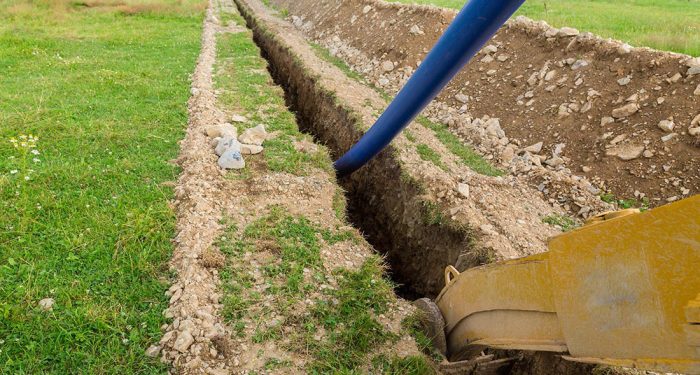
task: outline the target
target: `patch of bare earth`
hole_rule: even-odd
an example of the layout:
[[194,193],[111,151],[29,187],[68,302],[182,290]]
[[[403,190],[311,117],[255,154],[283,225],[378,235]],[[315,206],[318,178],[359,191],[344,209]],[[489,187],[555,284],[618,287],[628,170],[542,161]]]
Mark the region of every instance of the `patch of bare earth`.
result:
[[[554,29],[543,23],[519,17],[508,23],[455,79],[427,110],[428,117],[449,125],[451,131],[475,147],[484,155],[516,175],[525,177],[552,202],[584,218],[607,208],[596,196],[610,191],[617,198],[633,199],[654,206],[700,193],[700,59],[642,48],[633,48],[620,42],[606,40],[570,28]],[[376,0],[324,1],[272,0],[278,8],[288,9],[292,23],[312,40],[322,45],[375,85],[393,95],[403,85],[454,17],[455,11],[432,7],[391,4]]]

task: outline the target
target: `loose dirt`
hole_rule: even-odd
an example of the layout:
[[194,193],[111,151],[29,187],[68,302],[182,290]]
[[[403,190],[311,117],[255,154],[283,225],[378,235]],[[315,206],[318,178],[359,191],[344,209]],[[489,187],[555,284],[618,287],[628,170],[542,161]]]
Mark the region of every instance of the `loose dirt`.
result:
[[[636,199],[655,206],[700,192],[700,140],[698,131],[700,110],[700,74],[692,74],[698,61],[686,56],[630,46],[566,28],[559,30],[519,16],[507,24],[454,80],[426,112],[430,117],[448,124],[452,131],[513,173],[526,176],[554,202],[586,218],[601,207],[587,196],[610,192],[617,198]],[[327,48],[374,84],[392,94],[400,88],[455,16],[455,11],[432,7],[392,4],[374,0],[324,1],[272,0],[278,8],[288,10],[293,24],[311,39]],[[506,135],[495,140],[486,133],[486,122],[497,117]],[[623,118],[617,109],[627,105],[639,108]],[[666,132],[658,127],[662,120],[672,120],[674,129]],[[525,148],[543,142],[542,150]]]

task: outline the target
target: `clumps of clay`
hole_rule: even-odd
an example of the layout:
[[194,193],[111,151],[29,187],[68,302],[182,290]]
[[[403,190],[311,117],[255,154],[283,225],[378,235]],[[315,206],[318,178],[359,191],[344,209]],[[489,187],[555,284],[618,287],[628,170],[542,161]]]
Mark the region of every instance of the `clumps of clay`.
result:
[[[240,136],[238,136],[236,127],[230,123],[224,123],[222,124],[207,126],[204,130],[205,134],[211,139],[211,145],[218,157],[219,155],[218,164],[222,169],[243,169],[245,166],[245,161],[242,155],[252,155],[261,153],[264,149],[262,145],[268,135],[263,124],[245,130]],[[243,116],[237,116],[235,121]]]

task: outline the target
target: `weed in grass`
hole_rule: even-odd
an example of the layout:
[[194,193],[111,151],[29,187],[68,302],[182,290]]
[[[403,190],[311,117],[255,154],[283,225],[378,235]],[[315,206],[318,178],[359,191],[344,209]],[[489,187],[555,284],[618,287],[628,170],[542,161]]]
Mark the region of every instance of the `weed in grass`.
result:
[[559,227],[564,232],[566,232],[576,228],[578,225],[575,220],[567,216],[563,215],[556,214],[552,214],[542,218],[542,222],[554,226]]
[[610,193],[604,193],[599,196],[604,202],[613,204],[617,205],[620,209],[637,208],[641,210],[641,211],[645,211],[649,209],[649,199],[645,197],[639,200],[633,198],[629,199],[618,199],[614,194]]
[[405,374],[418,375],[426,375],[439,374],[424,356],[410,356],[403,358],[399,358],[395,357],[391,358],[383,354],[377,356],[372,359],[372,373],[376,373],[388,375],[401,375]]

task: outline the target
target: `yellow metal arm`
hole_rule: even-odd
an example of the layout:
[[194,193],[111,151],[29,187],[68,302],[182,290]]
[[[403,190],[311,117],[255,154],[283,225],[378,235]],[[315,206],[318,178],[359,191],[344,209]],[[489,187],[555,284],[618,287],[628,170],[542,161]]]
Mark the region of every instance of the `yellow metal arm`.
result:
[[470,356],[484,346],[508,349],[548,351],[565,353],[567,359],[592,363],[601,363],[669,372],[700,374],[700,196],[696,196],[643,213],[619,216],[610,215],[605,219],[550,239],[548,252],[524,258],[471,269],[459,274],[452,270],[446,276],[448,283],[435,302],[445,318],[448,353],[453,360]]

